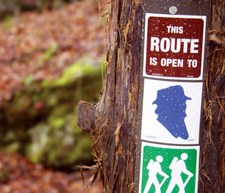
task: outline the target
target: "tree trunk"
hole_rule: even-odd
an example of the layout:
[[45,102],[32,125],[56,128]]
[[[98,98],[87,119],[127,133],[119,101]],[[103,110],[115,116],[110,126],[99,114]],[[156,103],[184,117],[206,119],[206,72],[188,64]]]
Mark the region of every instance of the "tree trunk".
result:
[[[107,67],[105,80],[100,101],[96,106],[92,105],[82,101],[78,104],[78,109],[79,113],[78,118],[79,126],[90,133],[93,137],[94,143],[93,147],[96,165],[96,172],[100,173],[104,186],[104,193],[129,193],[134,192],[135,184],[135,167],[136,155],[136,150],[138,142],[138,133],[140,129],[137,127],[139,103],[139,94],[143,88],[139,88],[141,79],[142,36],[143,18],[143,0],[113,0],[111,3],[111,10],[109,14],[108,28],[107,32],[108,36]],[[224,29],[225,18],[224,11],[224,3],[221,1],[213,1],[212,4],[213,17],[212,22],[212,30],[216,29],[215,34],[211,34],[211,42],[205,81],[204,116],[202,121],[201,136],[200,174],[199,193],[219,193],[225,192],[225,131],[224,108],[225,104],[224,93],[225,76],[224,45],[222,41],[225,32]]]
[[[134,173],[137,138],[137,129],[136,125],[138,117],[138,96],[139,92],[138,88],[140,79],[141,51],[141,43],[143,7],[141,1],[127,0],[116,0],[111,2],[111,11],[109,15],[108,32],[107,30],[108,38],[107,67],[105,82],[100,102],[96,105],[95,109],[91,107],[91,111],[95,111],[95,120],[89,121],[87,128],[91,125],[91,134],[94,139],[94,152],[95,160],[101,174],[104,185],[104,191],[108,193],[112,192],[123,193],[129,193],[134,191]],[[80,113],[79,125],[84,125],[84,121],[82,117],[86,117],[87,110],[84,114]],[[78,106],[79,109],[83,109],[86,103],[80,103]],[[93,113],[87,113],[92,115],[93,119]],[[85,110],[80,111],[84,112]]]
[[205,74],[205,92],[203,108],[203,116],[201,132],[201,152],[200,157],[201,161],[200,165],[199,192],[202,193],[213,193],[217,192],[220,193],[225,192],[225,85],[225,49],[224,51],[225,43],[225,3],[223,0],[219,1],[214,0],[211,7],[212,13],[212,19],[209,34],[209,42],[210,44],[207,64],[207,68]]

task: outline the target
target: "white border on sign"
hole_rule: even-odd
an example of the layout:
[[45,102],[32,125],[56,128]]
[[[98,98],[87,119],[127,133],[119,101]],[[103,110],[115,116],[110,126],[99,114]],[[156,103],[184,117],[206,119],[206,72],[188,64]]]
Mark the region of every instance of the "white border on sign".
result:
[[[156,78],[172,80],[172,79],[177,80],[203,80],[204,59],[205,55],[205,41],[206,23],[206,16],[192,15],[176,15],[162,14],[158,14],[146,13],[145,18],[145,24],[144,43],[144,49],[143,68],[143,76],[146,77]],[[158,76],[150,75],[146,74],[145,70],[146,68],[146,58],[147,40],[148,22],[148,18],[152,16],[154,16],[168,18],[184,18],[197,19],[201,19],[204,21],[203,32],[202,50],[201,67],[201,72],[199,77],[176,77]]]
[[[171,81],[148,79],[144,79],[144,90],[143,95],[142,114],[141,135],[141,139],[146,141],[153,142],[169,144],[177,144],[188,145],[186,144],[193,145],[199,143],[200,123],[202,103],[202,96],[203,82],[189,82]],[[185,124],[187,128],[187,131],[189,135],[188,139],[181,139],[180,137],[176,138],[157,120],[158,116],[155,112],[157,105],[152,103],[157,99],[157,94],[158,90],[164,89],[173,86],[177,86],[175,85],[181,86],[184,90],[184,94],[192,99],[186,101],[186,115],[187,115],[184,119]]]
[[198,187],[199,171],[199,160],[200,150],[200,146],[180,146],[164,145],[151,143],[143,142],[141,144],[141,157],[140,168],[139,185],[139,191],[137,192],[142,193],[141,190],[142,177],[143,165],[143,156],[144,158],[143,151],[145,146],[147,146],[159,148],[177,149],[195,149],[197,151],[196,160],[196,174],[195,185],[196,183],[195,188],[195,192],[193,193],[197,193],[198,191]]

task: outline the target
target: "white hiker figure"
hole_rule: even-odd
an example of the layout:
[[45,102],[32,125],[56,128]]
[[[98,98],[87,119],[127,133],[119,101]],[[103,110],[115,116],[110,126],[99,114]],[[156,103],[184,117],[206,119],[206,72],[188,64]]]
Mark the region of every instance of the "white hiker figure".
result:
[[[165,181],[169,176],[162,171],[160,163],[163,161],[163,157],[160,155],[159,154],[156,158],[156,161],[154,161],[151,159],[148,164],[147,168],[149,171],[148,175],[149,177],[144,190],[144,193],[148,193],[153,183],[155,187],[155,193],[161,193],[161,187]],[[164,178],[160,183],[159,180],[157,178],[157,174],[161,174],[159,175],[164,176]]]
[[[177,157],[174,157],[169,167],[172,170],[171,175],[171,180],[168,186],[166,193],[171,193],[176,185],[179,187],[179,192],[177,193],[185,193],[185,188],[189,181],[193,175],[191,172],[186,169],[185,159],[186,161],[188,157],[187,153],[183,153],[182,152],[181,157],[180,161]],[[181,176],[182,173],[186,174],[188,176],[187,178],[184,183]]]

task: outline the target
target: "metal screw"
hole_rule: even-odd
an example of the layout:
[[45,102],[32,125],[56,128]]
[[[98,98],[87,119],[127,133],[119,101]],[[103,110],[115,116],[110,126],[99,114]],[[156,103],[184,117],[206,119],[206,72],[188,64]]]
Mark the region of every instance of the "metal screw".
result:
[[177,13],[177,7],[175,6],[171,6],[169,9],[169,13],[173,15]]

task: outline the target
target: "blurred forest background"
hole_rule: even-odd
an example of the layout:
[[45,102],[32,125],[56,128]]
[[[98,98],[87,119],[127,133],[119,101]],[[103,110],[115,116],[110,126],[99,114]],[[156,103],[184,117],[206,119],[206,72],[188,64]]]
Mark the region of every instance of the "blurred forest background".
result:
[[105,64],[104,60],[105,46],[105,28],[109,6],[108,0],[0,0],[0,193],[7,193],[77,193],[81,192],[102,193],[101,183],[96,183],[91,187],[84,189],[91,180],[91,172],[85,172],[83,177],[85,177],[84,184],[77,165],[91,165],[93,160],[91,152],[92,146],[92,139],[80,130],[77,125],[76,104],[80,99],[95,103],[99,100],[103,80]]

